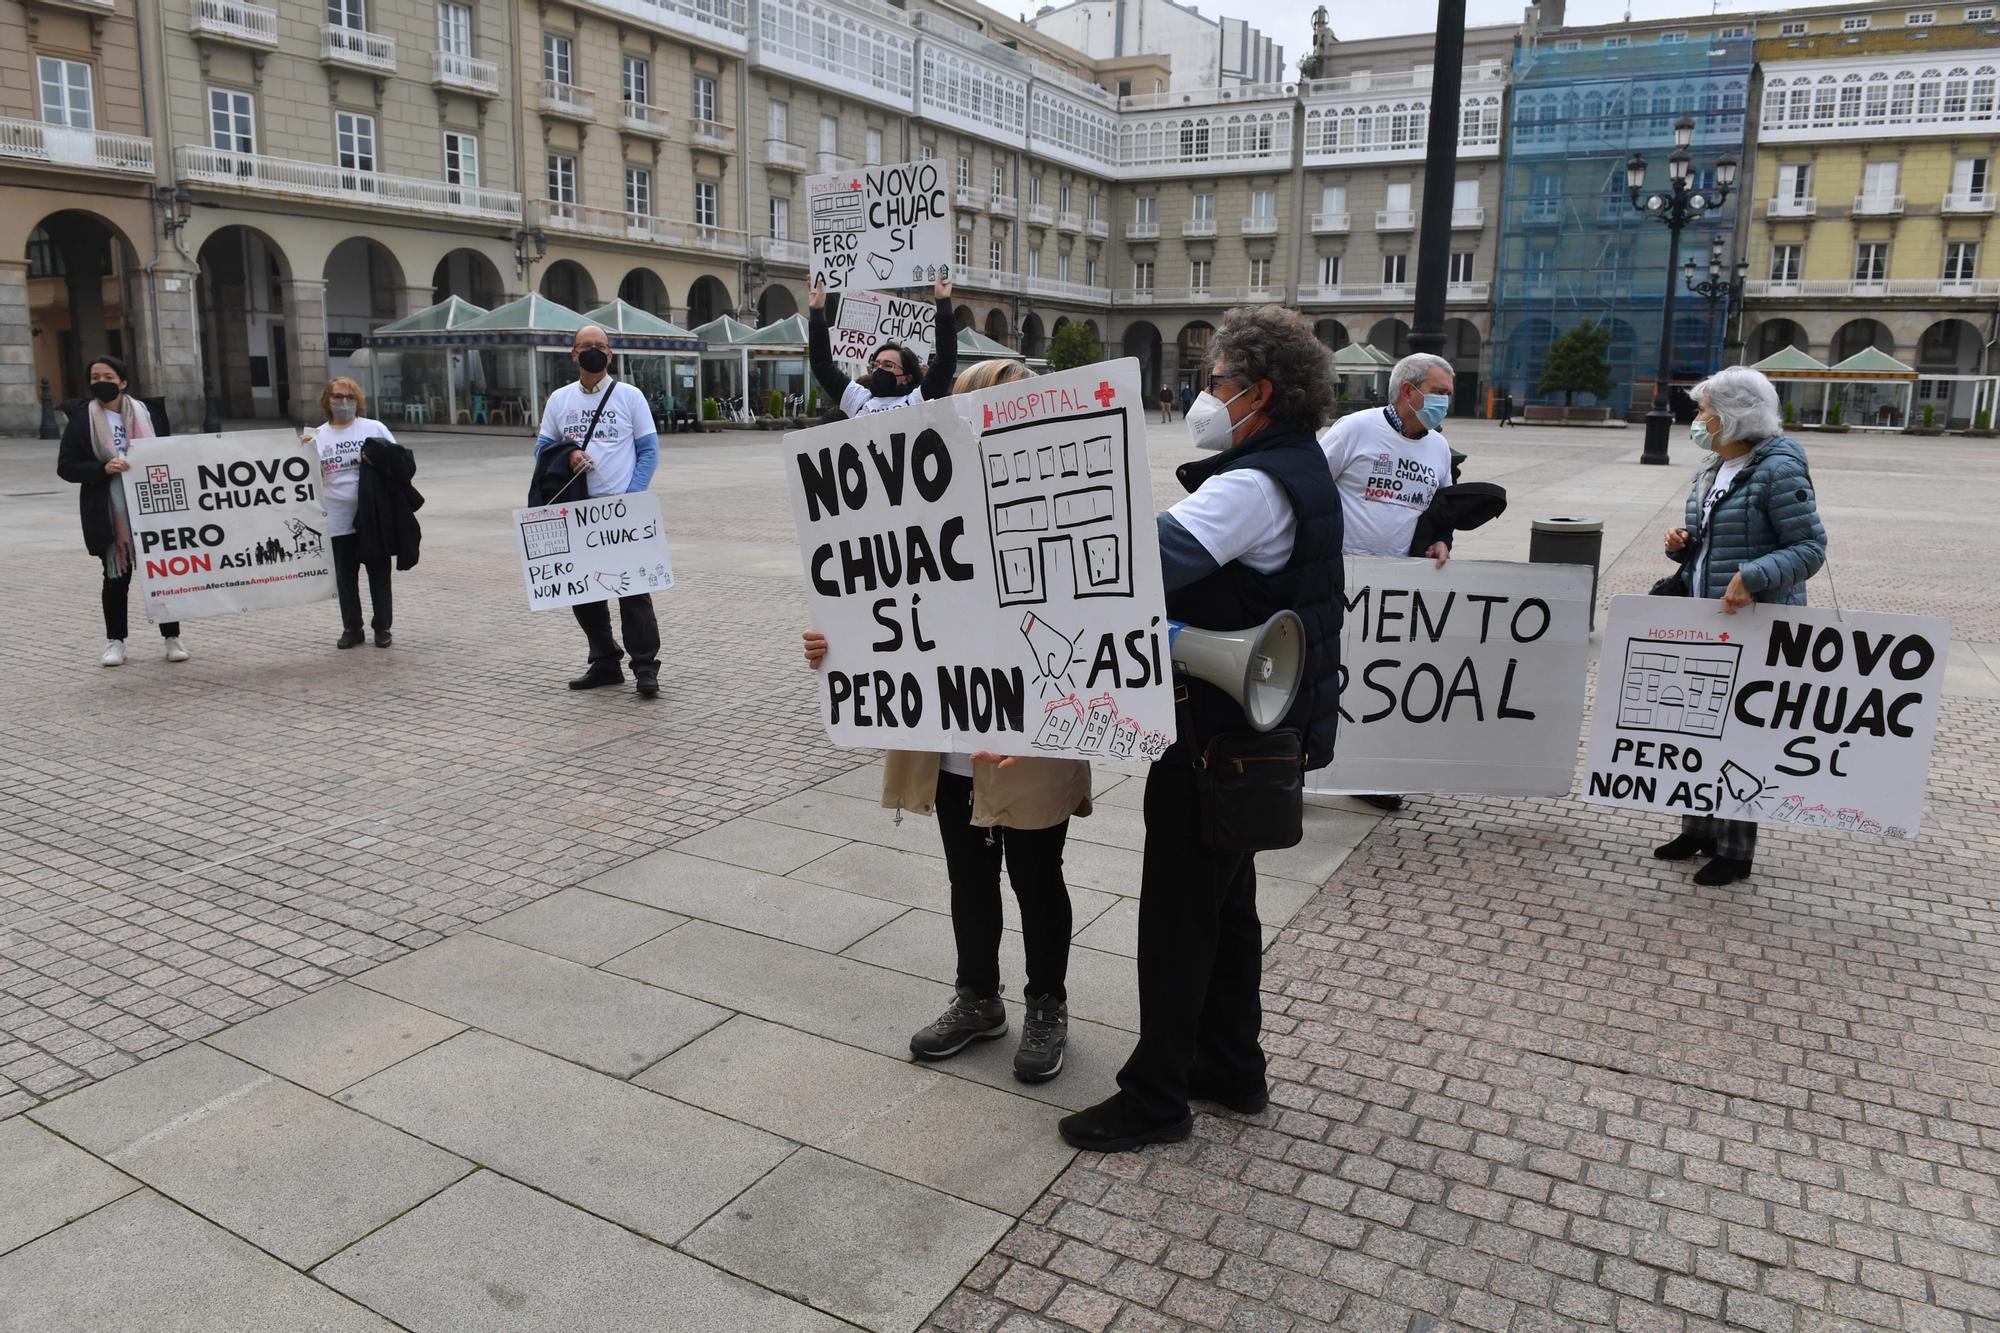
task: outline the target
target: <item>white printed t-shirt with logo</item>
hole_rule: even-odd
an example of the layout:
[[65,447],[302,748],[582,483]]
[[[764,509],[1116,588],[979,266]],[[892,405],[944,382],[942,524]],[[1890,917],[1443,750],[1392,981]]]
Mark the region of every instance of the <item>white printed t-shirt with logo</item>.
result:
[[1695,597],[1704,596],[1706,562],[1709,542],[1706,538],[1714,508],[1748,464],[1749,456],[1745,454],[1722,463],[1702,505],[1701,525],[1703,538],[1696,554],[1688,585]]
[[[644,393],[622,380],[609,389],[610,396],[585,451],[595,465],[585,483],[590,497],[624,494],[629,490],[636,466],[635,441],[658,432]],[[596,392],[586,393],[577,381],[557,389],[550,395],[538,434],[571,449],[581,447],[590,422],[612,379],[607,376]]]
[[869,414],[920,404],[925,401],[921,385],[914,385],[906,394],[876,397],[862,382],[851,382],[842,392],[840,408],[850,419]]
[[358,416],[346,426],[338,426],[329,421],[315,430],[315,441],[322,468],[322,497],[331,536],[351,535],[356,531],[359,471],[363,441],[372,437],[395,441],[388,428],[379,421]]
[[1382,410],[1369,410],[1342,417],[1319,440],[1342,503],[1344,554],[1408,557],[1417,522],[1439,488],[1450,484],[1450,449],[1444,437],[1433,429],[1413,441],[1393,427]]

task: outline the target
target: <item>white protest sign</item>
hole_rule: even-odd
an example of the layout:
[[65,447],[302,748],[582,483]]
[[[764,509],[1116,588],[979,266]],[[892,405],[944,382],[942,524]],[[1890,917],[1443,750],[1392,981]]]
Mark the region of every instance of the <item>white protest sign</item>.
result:
[[157,624],[319,601],[336,595],[318,455],[290,429],[134,440],[127,456],[132,468],[122,475],[135,552],[134,571],[148,618]]
[[858,288],[928,285],[947,275],[951,249],[951,224],[944,171],[936,160],[860,168],[853,172],[809,177],[806,183],[811,283],[823,282],[829,292]]
[[671,589],[674,583],[658,498],[648,491],[573,500],[539,508],[517,510],[513,513],[530,611],[541,611]]
[[1914,839],[1919,828],[1950,637],[1950,622],[1937,618],[1758,604],[1733,616],[1723,615],[1719,599],[1613,597],[1600,656],[1583,800],[1594,803]]
[[1345,561],[1345,613],[1342,621],[1340,722],[1334,761],[1308,776],[1308,789],[1319,792],[1460,793],[1564,796],[1574,780],[1588,662],[1592,571],[1582,566],[1453,560],[1441,571],[1428,559],[1349,557]]
[[812,622],[830,641],[818,681],[827,736],[840,745],[1105,759],[1155,759],[1173,740],[1174,712],[1164,601],[1137,362],[1127,359],[790,433],[784,455],[804,564]]
[[884,341],[901,344],[927,363],[934,355],[937,314],[934,301],[908,299],[859,290],[842,291],[830,329],[831,352],[835,361],[864,364]]

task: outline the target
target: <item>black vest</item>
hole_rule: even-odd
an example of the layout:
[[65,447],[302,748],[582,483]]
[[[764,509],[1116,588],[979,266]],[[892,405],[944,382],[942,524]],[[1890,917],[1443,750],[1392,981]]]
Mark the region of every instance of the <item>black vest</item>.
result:
[[[1181,466],[1175,476],[1190,493],[1209,477],[1243,468],[1261,470],[1277,484],[1291,503],[1296,525],[1293,551],[1286,567],[1264,575],[1235,560],[1200,581],[1167,594],[1169,617],[1195,627],[1230,631],[1261,625],[1280,609],[1298,613],[1305,631],[1306,659],[1300,692],[1281,726],[1303,733],[1310,768],[1322,767],[1332,758],[1338,718],[1338,675],[1344,574],[1342,509],[1326,458],[1311,430],[1275,425],[1219,456]],[[1191,763],[1214,734],[1247,726],[1242,710],[1227,694],[1203,681],[1181,676],[1189,697],[1179,714],[1180,735],[1167,758]]]

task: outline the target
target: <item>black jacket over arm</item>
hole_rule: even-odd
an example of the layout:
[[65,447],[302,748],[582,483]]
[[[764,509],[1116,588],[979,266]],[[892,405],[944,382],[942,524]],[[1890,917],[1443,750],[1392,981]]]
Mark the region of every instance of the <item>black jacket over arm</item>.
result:
[[[957,372],[956,329],[952,300],[940,297],[936,303],[936,351],[921,382],[924,401],[932,401],[949,396]],[[809,362],[815,381],[832,402],[832,406],[839,407],[847,387],[853,382],[838,366],[831,354],[830,333],[824,309],[812,311],[809,320]]]
[[358,555],[363,562],[394,556],[398,570],[408,570],[418,562],[421,530],[415,515],[425,501],[411,484],[415,469],[414,455],[406,447],[373,436],[364,442],[358,484],[356,533],[359,540]]
[[91,556],[101,556],[115,539],[109,486],[121,483],[118,477],[106,472],[104,463],[97,457],[91,435],[90,414],[86,407],[70,413],[59,443],[57,471],[61,479],[78,485],[80,519],[86,550]]

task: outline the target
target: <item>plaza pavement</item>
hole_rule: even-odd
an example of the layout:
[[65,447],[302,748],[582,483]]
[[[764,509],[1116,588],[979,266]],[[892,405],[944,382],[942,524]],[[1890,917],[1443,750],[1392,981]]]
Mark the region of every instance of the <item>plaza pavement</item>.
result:
[[[1097,814],[1071,824],[1073,1058],[1060,1080],[1030,1089],[1008,1076],[1009,1040],[935,1067],[909,1064],[904,1042],[945,999],[952,945],[935,830],[875,809],[874,765],[819,736],[796,655],[799,569],[772,436],[671,438],[658,480],[681,586],[661,597],[664,699],[564,692],[582,643],[569,617],[527,615],[502,515],[525,487],[521,441],[417,437],[427,543],[420,568],[397,578],[397,647],[334,654],[331,605],[189,625],[193,662],[169,668],[143,625],[126,669],[99,669],[95,579],[49,444],[0,441],[0,534],[15,615],[0,648],[0,1328],[930,1329],[1709,1328],[2000,1329],[2000,992],[1994,742],[2000,741],[2000,455],[1974,441],[1808,437],[1844,604],[1952,616],[1955,644],[1922,840],[1910,846],[1767,829],[1753,881],[1709,891],[1645,857],[1667,820],[1563,802],[1417,798],[1396,818],[1317,799],[1303,847],[1260,858],[1274,1106],[1255,1118],[1203,1114],[1189,1144],[1108,1159],[1063,1148],[1054,1118],[1104,1095],[1137,1021],[1132,968],[1142,777],[1101,769]],[[1532,431],[1453,423],[1473,477],[1508,485],[1514,509],[1460,544],[1461,557],[1522,558],[1533,513],[1591,512],[1607,519],[1605,594],[1644,590],[1693,460],[1640,468],[1638,431]],[[1185,434],[1154,426],[1156,499],[1170,501]],[[1020,994],[1019,936],[1009,933],[1002,973]]]

